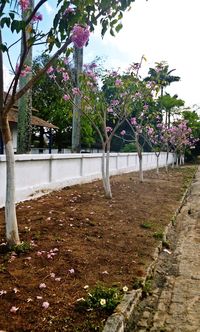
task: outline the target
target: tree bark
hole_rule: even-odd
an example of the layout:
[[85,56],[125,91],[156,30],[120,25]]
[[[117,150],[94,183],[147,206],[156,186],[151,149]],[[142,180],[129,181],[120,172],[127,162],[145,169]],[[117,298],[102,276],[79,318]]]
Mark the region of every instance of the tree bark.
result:
[[[72,152],[75,153],[79,153],[81,149],[81,100],[81,96],[77,95],[75,95],[74,99],[73,114],[72,135]],[[82,71],[83,61],[83,49],[80,49],[75,46],[74,49],[74,77],[75,87],[79,88],[80,84],[79,83],[79,77]]]
[[[30,153],[31,149],[31,145],[32,125],[31,121],[32,115],[32,90],[30,89],[19,99],[18,106],[18,113],[17,136],[17,153],[19,154]],[[32,68],[32,46],[30,49],[28,46],[28,41],[31,37],[31,32],[32,26],[31,22],[27,27],[26,31],[24,33],[24,38],[22,38],[21,47],[21,56],[25,52],[27,47],[28,51],[24,63],[24,70],[27,66]],[[32,71],[24,76],[25,77],[20,76],[19,82],[19,86],[20,90],[32,79]],[[34,7],[34,1],[32,0],[30,2],[30,7],[27,11],[22,13],[22,17],[24,21],[25,21],[32,11]]]
[[135,139],[137,152],[139,161],[139,178],[140,182],[143,182],[144,181],[143,172],[142,157],[142,153],[141,146],[140,146],[138,133],[135,133]]
[[159,177],[159,155],[161,154],[156,153],[156,163],[157,161],[156,166],[156,172]]
[[142,159],[142,154],[141,151],[138,155],[139,159],[139,176],[140,182],[144,182],[143,170]]
[[106,188],[106,193],[105,191],[106,198],[107,198],[111,199],[112,197],[111,187],[110,182],[110,142],[107,143],[106,160],[106,176],[105,180]]
[[169,148],[167,145],[166,159],[166,163],[165,167],[167,174],[168,172],[168,166],[169,152]]
[[6,235],[6,240],[9,245],[15,245],[20,243],[17,222],[15,202],[15,162],[14,153],[11,134],[7,116],[2,116],[2,133],[5,146],[6,160],[6,176],[7,180],[6,187],[6,192],[5,213]]

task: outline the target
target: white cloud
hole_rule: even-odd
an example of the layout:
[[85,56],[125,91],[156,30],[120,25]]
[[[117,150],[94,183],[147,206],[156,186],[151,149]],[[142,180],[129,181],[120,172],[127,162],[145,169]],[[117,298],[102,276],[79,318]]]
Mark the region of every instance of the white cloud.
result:
[[147,3],[146,0],[136,0],[132,6],[131,11],[125,13],[122,20],[123,28],[114,38],[107,33],[102,42],[100,36],[99,29],[96,31],[89,47],[89,51],[93,50],[97,55],[100,54],[108,58],[107,65],[117,67],[122,65],[125,69],[131,62],[138,62],[143,54],[147,57],[147,63],[145,66],[145,71],[150,66],[154,66],[155,62],[164,60],[168,62],[170,69],[176,68],[174,75],[181,76],[181,82],[172,84],[170,88],[171,94],[176,93],[189,104],[200,103],[199,85],[200,69],[199,61],[200,57],[199,39],[200,23],[199,16],[200,8],[200,4],[199,0],[194,0],[190,2],[187,0],[149,0]]
[[54,11],[54,10],[50,4],[46,2],[44,5],[46,10],[48,14],[52,14]]

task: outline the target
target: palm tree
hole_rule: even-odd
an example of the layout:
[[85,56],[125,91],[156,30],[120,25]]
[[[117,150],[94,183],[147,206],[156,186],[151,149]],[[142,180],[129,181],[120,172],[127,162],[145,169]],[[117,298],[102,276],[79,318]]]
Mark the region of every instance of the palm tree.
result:
[[[149,68],[148,76],[143,80],[148,81],[154,81],[159,88],[160,86],[160,92],[161,90],[160,97],[162,98],[164,94],[164,88],[165,88],[171,84],[171,83],[180,81],[180,77],[171,75],[176,69],[169,70],[169,65],[164,61],[160,62],[156,62],[155,64],[156,64],[155,68]],[[166,125],[167,123],[168,115],[166,110]],[[161,106],[161,113],[162,111],[162,104]]]

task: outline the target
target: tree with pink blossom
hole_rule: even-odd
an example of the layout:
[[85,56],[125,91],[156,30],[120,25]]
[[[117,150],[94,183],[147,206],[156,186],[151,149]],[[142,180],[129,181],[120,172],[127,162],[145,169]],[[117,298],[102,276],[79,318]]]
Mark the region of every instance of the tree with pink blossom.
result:
[[192,132],[191,128],[188,125],[186,120],[180,120],[176,122],[167,130],[169,131],[171,135],[170,140],[171,148],[173,152],[176,156],[176,166],[178,167],[180,160],[180,165],[185,163],[184,162],[184,156],[186,148],[189,147],[193,146],[195,144],[195,140],[191,134]]
[[[170,135],[169,131],[166,125],[162,122],[161,123],[161,119],[159,115],[156,115],[156,120],[154,125],[151,124],[146,127],[146,131],[149,142],[150,145],[156,156],[157,165],[156,166],[156,172],[158,176],[159,174],[159,159],[161,151],[168,151],[168,146]],[[168,157],[166,157],[166,166],[167,168],[168,161]]]
[[[107,71],[102,75],[95,63],[84,66],[85,68],[80,80],[80,88],[70,86],[71,81],[64,82],[60,88],[63,92],[63,97],[69,96],[67,102],[74,103],[74,96],[77,95],[81,97],[81,109],[82,115],[90,122],[97,133],[101,142],[103,152],[102,157],[102,173],[103,185],[106,197],[111,199],[112,195],[110,181],[110,169],[109,165],[110,161],[110,152],[112,139],[125,121],[130,117],[135,105],[141,100],[141,93],[140,91],[143,86],[142,82],[138,77],[131,75],[132,71],[131,67],[125,74],[120,74],[116,71]],[[55,77],[58,69],[54,69]],[[122,130],[121,134],[123,135],[124,131]],[[64,72],[64,64],[62,69]]]
[[[24,20],[21,14],[28,9],[31,0],[20,0],[16,1],[8,0],[1,0],[0,7],[0,14],[1,18],[0,27],[0,126],[5,148],[6,158],[6,168],[7,176],[5,212],[6,234],[6,238],[9,245],[20,243],[18,231],[15,203],[15,170],[14,165],[15,161],[12,143],[12,138],[8,118],[8,114],[10,110],[20,99],[39,79],[51,66],[55,59],[59,57],[64,52],[70,54],[69,44],[73,43],[79,47],[84,47],[88,40],[90,31],[93,31],[99,19],[101,19],[102,31],[103,36],[108,28],[112,34],[120,30],[122,26],[120,21],[123,16],[123,11],[127,9],[134,0],[131,0],[126,3],[122,0],[117,1],[113,0],[106,2],[103,0],[98,1],[92,0],[86,0],[76,1],[74,5],[70,1],[56,0],[58,11],[54,18],[53,25],[49,31],[45,32],[39,29],[39,24],[41,20],[48,20],[48,17],[42,17],[40,10],[48,0],[38,0],[34,7],[30,11]],[[31,48],[37,45],[44,45],[44,51],[51,52],[51,57],[48,63],[35,75],[28,80],[23,87],[19,87],[19,79],[24,75],[28,75],[29,71],[26,62],[27,56]],[[8,90],[8,92],[4,97],[3,66],[3,53],[7,56],[13,76],[13,79]],[[23,43],[22,53],[17,56],[19,60],[17,65],[11,62],[13,51],[16,58],[16,45],[21,42]],[[8,34],[2,34],[3,29],[8,29],[16,39],[11,45],[7,39]],[[28,29],[31,34],[31,38],[27,33]],[[34,29],[30,24],[34,24]]]

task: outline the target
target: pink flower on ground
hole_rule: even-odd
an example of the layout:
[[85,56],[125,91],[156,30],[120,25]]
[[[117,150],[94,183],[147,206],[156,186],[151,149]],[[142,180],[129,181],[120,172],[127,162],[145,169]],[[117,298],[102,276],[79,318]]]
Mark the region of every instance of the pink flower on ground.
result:
[[19,293],[19,289],[15,287],[14,289],[13,287],[13,291],[15,292],[15,295],[18,291]]
[[43,302],[42,305],[42,307],[46,309],[49,307],[49,302],[45,301],[47,302]]
[[55,273],[50,273],[50,277],[53,278],[55,278]]
[[60,281],[62,279],[60,277],[56,277],[55,280],[56,281]]
[[4,295],[2,294],[7,294],[7,291],[3,290],[0,291],[0,296]]
[[71,39],[75,46],[79,48],[82,48],[86,44],[89,39],[90,34],[89,27],[85,27],[78,24],[75,24],[73,30],[72,29],[72,34]]
[[11,313],[16,313],[19,309],[19,307],[12,306],[10,310]]
[[119,133],[123,136],[127,133],[125,132],[127,131],[123,130]]
[[70,100],[70,96],[65,94],[63,97],[64,100],[66,101]]
[[41,283],[39,286],[40,289],[46,288],[46,284],[45,283]]
[[70,270],[69,268],[69,273],[71,273],[71,274],[75,273],[75,271],[72,267]]

